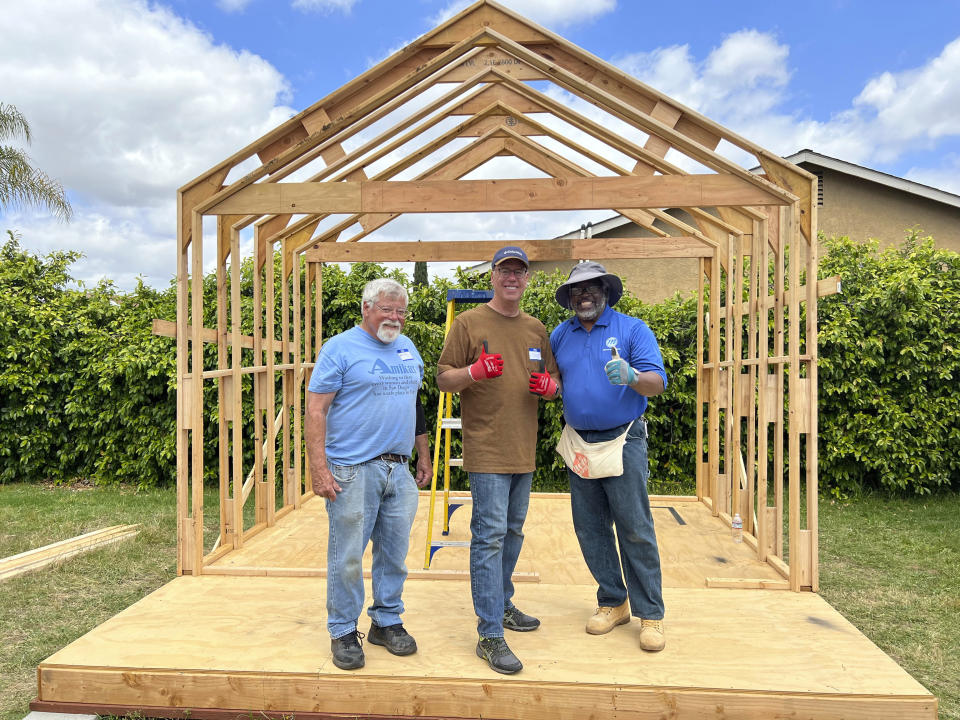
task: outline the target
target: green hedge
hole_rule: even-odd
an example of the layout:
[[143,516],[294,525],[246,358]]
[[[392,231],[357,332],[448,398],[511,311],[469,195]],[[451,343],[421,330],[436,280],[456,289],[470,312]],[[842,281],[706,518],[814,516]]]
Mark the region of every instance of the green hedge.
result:
[[840,495],[869,486],[925,493],[942,486],[957,486],[960,473],[960,254],[935,248],[933,238],[921,238],[914,230],[900,247],[879,251],[876,242],[856,243],[844,237],[827,240],[819,276],[841,275],[842,293],[822,299],[819,306],[820,476],[833,493]]
[[[175,478],[175,341],[150,334],[152,318],[175,320],[175,287],[159,291],[142,285],[126,294],[104,282],[92,288],[71,288],[70,265],[80,256],[76,253],[31,254],[12,237],[0,250],[0,482],[87,478],[100,483],[131,482],[141,486],[171,485]],[[901,248],[885,251],[842,238],[826,240],[820,276],[841,275],[844,292],[820,302],[820,472],[822,485],[841,496],[867,486],[922,493],[958,482],[960,454],[960,392],[954,379],[960,359],[960,258],[913,234]],[[678,296],[653,306],[625,294],[617,309],[644,318],[658,337],[670,381],[667,392],[651,402],[651,490],[658,493],[692,492],[695,462],[695,301]],[[411,288],[411,317],[406,328],[428,365],[423,397],[432,428],[438,399],[434,373],[442,342],[447,288],[488,288],[486,276],[462,274]],[[388,274],[406,282],[404,274],[373,264],[355,264],[348,273],[332,265],[323,273],[324,334],[333,335],[358,323],[360,290],[369,279]],[[561,427],[560,403],[541,403],[536,489],[565,490],[565,472],[553,448]],[[525,294],[522,306],[551,329],[566,316],[552,296],[563,275],[536,273]],[[206,383],[206,477],[211,482],[218,476],[216,383]],[[252,333],[253,261],[242,265],[241,301],[244,333]],[[204,282],[206,326],[215,326],[216,277],[210,274]],[[250,377],[244,377],[245,437],[252,437]],[[245,443],[245,468],[253,462],[253,443]],[[215,363],[216,346],[205,347],[208,368]],[[456,487],[466,487],[461,473],[454,473]],[[279,334],[281,311],[277,307],[276,321]],[[275,281],[281,283],[277,261]]]

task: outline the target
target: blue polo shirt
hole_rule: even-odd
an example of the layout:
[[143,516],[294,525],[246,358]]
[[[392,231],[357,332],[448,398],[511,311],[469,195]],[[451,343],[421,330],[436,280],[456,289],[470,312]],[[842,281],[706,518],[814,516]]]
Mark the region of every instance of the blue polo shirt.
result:
[[667,379],[660,351],[654,334],[641,319],[625,315],[607,306],[588,333],[576,316],[564,321],[553,330],[549,340],[560,371],[563,388],[564,419],[577,430],[607,430],[627,423],[643,415],[647,406],[647,398],[627,387],[610,384],[604,369],[611,358],[610,344],[615,342],[619,355],[640,372],[654,371],[662,377],[666,389]]

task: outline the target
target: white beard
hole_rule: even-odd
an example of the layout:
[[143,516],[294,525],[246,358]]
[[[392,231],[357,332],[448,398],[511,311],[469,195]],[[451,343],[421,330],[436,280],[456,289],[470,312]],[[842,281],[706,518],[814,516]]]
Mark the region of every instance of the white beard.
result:
[[400,333],[402,328],[400,324],[389,321],[383,321],[377,329],[377,338],[384,343],[390,343],[397,339]]
[[577,309],[575,312],[578,318],[589,322],[596,319],[606,309],[606,297],[604,296],[597,301],[592,308],[584,310]]

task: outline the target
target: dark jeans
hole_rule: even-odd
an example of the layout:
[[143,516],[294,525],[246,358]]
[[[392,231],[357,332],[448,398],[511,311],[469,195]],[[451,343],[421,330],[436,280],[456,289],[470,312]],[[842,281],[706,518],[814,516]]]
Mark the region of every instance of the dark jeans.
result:
[[[662,619],[664,614],[660,560],[647,490],[648,468],[646,426],[641,419],[631,426],[623,452],[623,474],[615,477],[584,479],[569,470],[573,523],[584,559],[598,585],[597,600],[600,606],[618,606],[629,598],[631,615],[647,619]],[[623,426],[608,431],[577,431],[586,442],[599,442],[617,437],[625,430]],[[616,540],[612,529],[616,526]]]

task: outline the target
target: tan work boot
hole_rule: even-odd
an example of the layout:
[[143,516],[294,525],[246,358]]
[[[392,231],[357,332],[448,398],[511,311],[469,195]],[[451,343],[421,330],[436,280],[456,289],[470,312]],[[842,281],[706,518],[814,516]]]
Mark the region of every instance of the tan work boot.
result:
[[640,645],[643,650],[651,652],[660,652],[665,646],[665,640],[664,629],[662,620],[641,619],[641,624]]
[[596,609],[595,613],[588,621],[586,625],[586,633],[596,635],[605,634],[618,625],[624,624],[630,621],[630,617],[629,601],[626,601],[618,607],[611,607],[601,606]]

